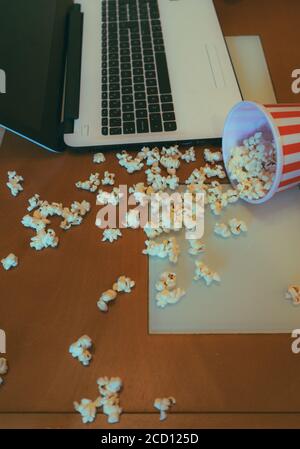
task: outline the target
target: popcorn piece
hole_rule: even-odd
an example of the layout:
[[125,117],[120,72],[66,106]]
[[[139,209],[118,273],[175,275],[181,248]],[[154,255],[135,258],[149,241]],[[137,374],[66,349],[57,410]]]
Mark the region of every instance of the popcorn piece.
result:
[[168,187],[172,190],[177,190],[179,186],[179,177],[175,175],[171,175],[166,178],[166,183]]
[[103,153],[99,152],[99,153],[94,154],[93,158],[93,162],[97,164],[101,164],[101,163],[105,162],[106,159]]
[[40,205],[38,210],[33,213],[34,218],[46,218],[50,216],[61,216],[63,215],[63,211],[64,209],[62,204],[54,202],[50,204],[46,201],[41,201]]
[[294,305],[299,305],[300,303],[300,286],[298,285],[293,285],[289,286],[285,296],[287,300],[292,300]]
[[217,177],[221,179],[224,179],[226,176],[226,174],[221,165],[218,165],[210,166],[207,164],[204,168],[204,172],[206,176],[206,177],[210,178],[213,177]]
[[229,227],[232,234],[237,236],[241,234],[242,233],[246,233],[248,230],[246,225],[245,222],[242,221],[235,218],[234,218],[229,221]]
[[105,205],[110,204],[114,206],[118,205],[123,195],[124,194],[120,192],[120,189],[115,187],[111,192],[107,192],[100,189],[98,193],[97,198],[96,204],[99,205]]
[[83,217],[90,211],[91,207],[90,203],[84,200],[81,203],[76,201],[72,203],[71,208],[71,212],[74,214],[78,214]]
[[185,182],[187,185],[194,184],[202,186],[204,183],[206,179],[206,178],[203,167],[199,168],[201,169],[197,169],[193,170],[193,171],[189,177]]
[[111,290],[108,290],[102,294],[97,303],[98,308],[103,312],[107,312],[108,310],[108,306],[107,304],[111,301],[115,300],[117,296],[117,294],[115,290],[109,289]]
[[231,234],[230,231],[229,227],[225,224],[221,223],[216,223],[214,229],[215,234],[224,238],[229,238]]
[[132,289],[135,285],[135,282],[128,277],[124,276],[120,276],[117,281],[117,282],[113,284],[113,290],[117,292],[123,292],[130,293]]
[[31,215],[28,215],[24,216],[21,222],[25,227],[31,228],[37,231],[37,232],[42,230],[46,228],[47,224],[51,223],[49,222],[51,221],[46,218],[42,218],[44,217],[38,218],[32,217]]
[[78,202],[75,201],[71,206],[71,209],[67,208],[63,208],[62,217],[65,219],[61,222],[60,226],[62,229],[67,230],[71,228],[73,226],[79,225],[83,222],[83,218],[90,210],[90,203],[86,201]]
[[10,189],[11,193],[13,196],[17,196],[23,189],[22,185],[19,183],[25,180],[22,178],[24,177],[17,175],[16,171],[8,171],[8,181],[6,184],[9,189]]
[[207,162],[211,163],[220,162],[223,160],[222,153],[223,152],[213,152],[209,149],[205,149],[204,152],[204,157]]
[[143,147],[141,151],[138,153],[137,157],[142,160],[146,160],[146,164],[147,166],[151,166],[155,164],[159,163],[161,155],[159,149],[156,147],[150,150],[148,147]]
[[104,174],[104,176],[101,182],[102,182],[102,185],[114,185],[115,181],[115,175],[114,173],[110,173],[107,171],[105,171]]
[[175,304],[180,301],[181,298],[185,295],[185,291],[179,288],[176,288],[171,290],[165,289],[156,294],[157,307],[165,308],[168,304]]
[[129,193],[133,195],[136,201],[141,204],[146,204],[150,197],[154,192],[154,190],[151,186],[147,186],[142,182],[141,182],[129,188]]
[[168,257],[171,262],[176,263],[178,259],[179,253],[180,255],[180,250],[175,237],[171,237],[170,239],[166,239],[159,243],[148,239],[145,243],[147,248],[143,250],[143,254],[151,256],[156,256],[160,258],[164,258]]
[[4,380],[1,376],[7,374],[8,370],[8,364],[6,359],[2,357],[1,359],[0,357],[0,387],[3,384]]
[[194,280],[200,280],[200,279],[204,280],[207,286],[209,286],[214,282],[219,282],[221,281],[220,277],[217,272],[214,272],[207,267],[202,261],[196,261],[195,264],[196,266]]
[[155,408],[160,411],[160,421],[162,421],[166,419],[167,417],[167,413],[172,406],[176,404],[176,401],[174,397],[171,397],[167,398],[159,398],[155,399],[154,405],[154,409]]
[[170,290],[176,287],[176,274],[171,272],[165,272],[161,274],[160,279],[156,284],[156,286],[155,286],[157,291],[162,291],[166,289]]
[[76,183],[76,187],[80,189],[92,192],[95,192],[98,188],[100,185],[99,173],[95,173],[90,175],[89,180],[83,181],[79,181]]
[[102,241],[108,241],[111,243],[114,241],[118,240],[118,238],[122,236],[120,229],[105,229],[103,233],[103,236]]
[[125,227],[133,229],[136,229],[140,227],[140,211],[137,209],[132,209],[128,211],[125,216],[125,222],[122,223]]
[[123,152],[117,154],[117,158],[119,159],[119,164],[125,168],[126,168],[127,172],[129,173],[133,173],[142,169],[144,165],[142,161],[143,157],[144,156],[140,157],[138,156],[135,158],[131,155],[128,154],[127,151],[121,151]]
[[18,264],[18,257],[11,253],[5,258],[1,260],[2,265],[5,270],[9,270],[12,268],[17,266]]
[[89,350],[92,346],[92,341],[89,336],[85,335],[81,337],[74,343],[70,346],[69,351],[74,358],[78,358],[78,359],[84,366],[88,366],[92,358],[92,355]]
[[259,132],[247,139],[245,139],[242,145],[232,148],[230,154],[230,158],[228,162],[228,171],[232,181],[236,181],[236,186],[241,198],[251,200],[256,200],[265,196],[272,186],[276,170],[276,160],[275,141],[271,142],[263,136],[262,132]]
[[189,239],[189,244],[190,246],[189,250],[189,254],[193,255],[197,255],[204,252],[205,250],[205,244],[199,239]]
[[108,416],[108,423],[113,424],[119,422],[120,416],[122,412],[120,405],[119,393],[122,387],[122,382],[120,378],[116,377],[114,378],[102,377],[97,380],[98,388],[101,396],[100,401],[101,406],[103,406],[103,413]]
[[47,231],[43,230],[39,231],[36,236],[31,238],[31,241],[30,246],[35,249],[37,250],[41,250],[45,248],[51,247],[53,248],[58,246],[58,244],[59,240],[55,233],[53,229],[48,229]]
[[187,149],[183,155],[182,154],[181,159],[185,161],[187,163],[195,162],[196,160],[194,147],[190,147],[192,148]]
[[28,200],[29,204],[29,205],[27,209],[29,212],[39,207],[41,207],[40,206],[42,202],[40,199],[40,195],[36,194]]
[[96,416],[97,410],[101,405],[100,397],[95,400],[96,401],[92,401],[88,399],[82,399],[80,403],[76,402],[74,402],[74,406],[75,410],[81,414],[82,420],[84,424],[93,422],[95,420]]
[[147,222],[144,227],[144,231],[149,239],[152,239],[157,237],[163,233],[163,232],[167,232],[160,226],[155,226],[151,223]]

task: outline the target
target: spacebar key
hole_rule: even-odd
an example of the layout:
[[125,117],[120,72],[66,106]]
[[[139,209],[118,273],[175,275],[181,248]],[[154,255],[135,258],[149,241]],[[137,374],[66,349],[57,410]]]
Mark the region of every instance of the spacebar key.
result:
[[156,62],[160,92],[162,94],[166,94],[171,93],[171,89],[168,70],[167,61],[165,53],[160,52],[155,54]]

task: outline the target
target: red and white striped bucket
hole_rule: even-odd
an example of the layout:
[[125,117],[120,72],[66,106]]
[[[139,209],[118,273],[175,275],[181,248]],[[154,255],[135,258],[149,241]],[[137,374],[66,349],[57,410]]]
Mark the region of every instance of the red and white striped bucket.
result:
[[225,166],[228,173],[228,162],[230,158],[230,153],[232,148],[243,144],[244,140],[261,131],[268,140],[275,142],[276,147],[277,163],[276,172],[273,184],[266,196],[258,200],[247,200],[248,202],[257,204],[262,203],[270,199],[276,192],[288,189],[296,186],[300,184],[300,104],[287,104],[261,105],[255,102],[243,101],[234,106],[227,116],[224,129],[222,147]]

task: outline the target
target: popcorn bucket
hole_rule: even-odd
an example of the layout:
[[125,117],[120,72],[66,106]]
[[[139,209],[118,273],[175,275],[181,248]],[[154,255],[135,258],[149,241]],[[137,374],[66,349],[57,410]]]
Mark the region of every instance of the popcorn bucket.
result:
[[226,170],[232,184],[235,185],[235,181],[230,179],[230,174],[228,168],[228,162],[230,158],[231,149],[237,146],[243,145],[243,141],[258,132],[262,132],[265,138],[275,143],[276,159],[276,171],[273,183],[271,188],[263,198],[257,199],[245,199],[248,203],[258,204],[263,203],[272,198],[275,193],[281,191],[297,186],[300,182],[300,104],[285,104],[263,105],[254,102],[244,101],[235,105],[229,113],[225,122],[222,145],[223,156]]

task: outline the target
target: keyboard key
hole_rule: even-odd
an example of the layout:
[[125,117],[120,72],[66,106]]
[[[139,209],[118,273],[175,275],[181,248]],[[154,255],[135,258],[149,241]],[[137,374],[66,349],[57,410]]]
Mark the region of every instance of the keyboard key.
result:
[[145,92],[135,92],[135,100],[145,100],[146,98]]
[[121,125],[121,119],[115,118],[111,119],[110,120],[110,127],[120,127]]
[[141,48],[138,46],[132,46],[131,50],[133,54],[134,53],[140,53],[141,52]]
[[141,68],[136,68],[134,69],[133,70],[133,75],[136,76],[143,75],[143,69]]
[[120,55],[125,56],[126,56],[130,55],[130,51],[129,48],[125,48],[120,50]]
[[155,71],[155,65],[153,64],[147,64],[149,63],[145,64],[145,70],[148,71]]
[[142,68],[143,66],[143,64],[141,60],[134,60],[132,63],[132,67],[135,68]]
[[121,70],[121,77],[124,78],[131,77],[131,71],[129,70]]
[[135,104],[135,108],[138,109],[146,109],[147,106],[145,101],[136,101]]
[[120,128],[110,128],[109,133],[110,131],[110,135],[118,135],[122,134],[122,129]]
[[111,100],[109,104],[109,107],[110,109],[119,108],[121,107],[121,104],[119,100]]
[[108,118],[106,117],[104,118],[102,118],[102,127],[107,127],[108,125]]
[[102,109],[102,115],[103,117],[107,117],[108,115],[108,109]]
[[148,121],[145,117],[145,119],[139,119],[136,121],[137,129],[137,133],[148,133],[149,131],[149,126]]
[[171,131],[175,131],[177,128],[176,122],[165,122],[164,125],[164,129],[166,132]]
[[171,93],[171,88],[169,78],[167,63],[166,56],[164,53],[155,53],[155,57],[157,66],[157,70],[158,76],[159,86],[161,94],[166,94]]
[[134,119],[134,113],[123,113],[122,117],[123,121],[133,121]]
[[151,132],[161,132],[163,128],[162,129],[162,124],[161,115],[159,114],[150,114],[150,124]]
[[144,84],[135,84],[135,90],[136,92],[140,92],[145,90],[145,88]]
[[102,92],[102,99],[105,100],[108,98],[108,93],[106,92]]
[[101,129],[102,135],[108,135],[108,128],[106,127],[102,127],[102,131]]
[[120,58],[120,62],[123,63],[129,63],[130,61],[130,56],[121,56]]
[[103,100],[102,103],[102,108],[107,108],[108,106],[108,101],[107,100]]
[[133,80],[135,84],[139,83],[143,83],[144,81],[144,77],[142,76],[134,76]]
[[147,110],[145,108],[144,110],[140,109],[136,111],[136,117],[139,118],[147,118],[148,114]]
[[110,117],[112,117],[116,118],[121,117],[121,110],[119,109],[111,109],[110,112]]
[[121,70],[130,70],[131,68],[131,64],[129,63],[121,63]]
[[154,95],[155,96],[148,96],[148,103],[159,103],[159,97]]
[[174,109],[174,107],[172,103],[163,103],[162,106],[162,111],[165,112],[173,111]]
[[118,75],[119,73],[119,69],[117,68],[109,68],[109,75]]
[[158,93],[157,87],[150,87],[148,88],[147,89],[147,94],[150,95],[157,95]]
[[132,95],[123,95],[122,98],[122,103],[131,103],[133,102],[133,98]]
[[161,95],[161,102],[164,103],[171,103],[172,101],[172,95]]
[[112,100],[116,100],[120,99],[120,92],[118,91],[113,91],[109,93],[109,99]]
[[156,76],[156,75],[155,71],[146,71],[145,74],[146,74],[146,78],[155,78]]
[[160,112],[160,105],[158,104],[150,104],[149,107],[149,112],[151,113]]
[[148,78],[147,77],[146,82],[147,87],[152,87],[156,86],[156,79],[152,78]]
[[[119,81],[119,76],[117,75],[113,75],[109,77],[110,84],[111,83],[118,83]],[[102,80],[103,82],[103,77]]]
[[115,91],[120,90],[120,84],[118,83],[113,83],[109,84],[109,90],[111,91]]
[[132,81],[131,78],[125,78],[121,80],[122,86],[130,86],[132,85]]
[[163,114],[163,120],[166,121],[175,121],[175,116],[174,112],[166,112],[164,113]]
[[132,56],[132,60],[135,61],[141,61],[142,59],[142,55],[139,51],[139,53],[133,53]]
[[147,63],[154,64],[154,58],[151,56],[145,56],[144,59],[144,63]]
[[135,133],[135,123],[133,122],[127,122],[123,123],[123,133],[126,134],[131,134]]
[[125,95],[125,94],[132,95],[132,86],[122,86],[122,94]]
[[122,111],[125,112],[133,112],[134,108],[133,107],[133,103],[126,103],[122,105]]

